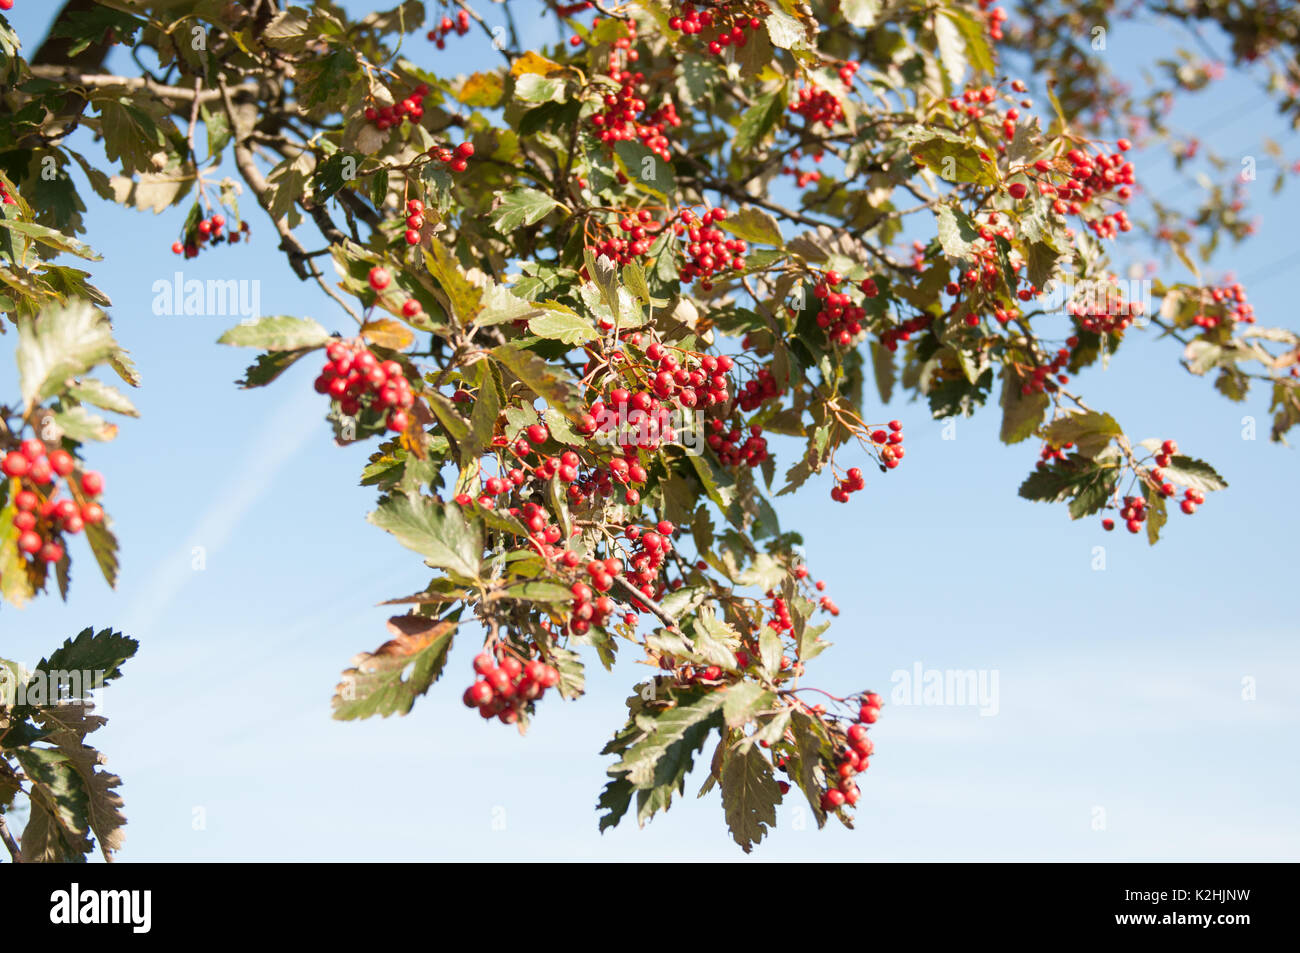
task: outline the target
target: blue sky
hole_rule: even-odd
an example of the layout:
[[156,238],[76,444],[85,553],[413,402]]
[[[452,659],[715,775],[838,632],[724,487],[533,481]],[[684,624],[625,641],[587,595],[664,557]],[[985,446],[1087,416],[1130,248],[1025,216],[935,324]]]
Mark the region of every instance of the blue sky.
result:
[[[1296,807],[1300,664],[1293,585],[1295,450],[1268,444],[1266,395],[1234,406],[1178,367],[1176,344],[1133,340],[1107,370],[1090,369],[1076,383],[1092,405],[1113,412],[1133,437],[1176,437],[1185,452],[1212,461],[1232,484],[1190,518],[1173,514],[1161,545],[1068,520],[1063,507],[1021,501],[1015,490],[1037,457],[1037,444],[999,445],[996,409],[957,424],[957,440],[945,440],[923,405],[898,403],[868,419],[902,418],[908,435],[906,464],[841,506],[828,500],[829,477],[780,502],[783,523],[804,533],[811,567],[843,610],[809,681],[839,692],[873,689],[889,696],[894,671],[972,669],[998,672],[998,714],[985,718],[976,707],[891,704],[874,732],[878,753],[863,783],[856,830],[813,830],[803,803],[790,798],[755,860],[1296,859],[1300,852]],[[589,669],[589,695],[574,704],[548,698],[526,739],[461,707],[475,640],[456,645],[444,678],[407,718],[343,724],[329,718],[329,695],[350,656],[385,640],[383,599],[412,592],[428,581],[420,560],[363,521],[374,498],[356,479],[371,446],[334,447],[307,360],[268,389],[243,393],[232,386],[252,353],[215,346],[223,318],[154,316],[152,284],[178,269],[170,250],[185,209],[144,215],[93,203],[87,239],[105,255],[95,279],[114,301],[113,322],[146,378],[135,398],[144,418],[125,422],[116,443],[89,448],[123,547],[120,589],[108,591],[78,540],[71,600],[0,612],[0,653],[30,663],[83,626],[115,626],[143,644],[106,701],[110,724],[97,740],[123,783],[129,821],[123,860],[737,859],[715,793],[697,802],[693,792],[649,826],[598,834],[593,806],[605,779],[599,748],[624,719],[626,690],[643,671],[624,661],[612,675]],[[1272,197],[1268,170],[1257,184],[1258,237],[1218,261],[1244,280],[1262,324],[1295,324],[1293,283],[1300,277],[1294,190]],[[260,279],[263,313],[309,315],[338,330],[349,320],[322,293],[291,278],[263,213],[252,211],[253,242],[209,252],[181,266],[187,278]],[[1259,155],[1262,134],[1283,141],[1290,162],[1300,150],[1251,81],[1231,76],[1178,110],[1177,121],[1228,155]],[[419,62],[454,71],[482,66],[486,40],[454,37],[442,55],[414,40]],[[1169,38],[1137,25],[1111,31],[1109,57],[1138,64]],[[9,17],[30,46],[41,36],[54,6],[21,0]],[[1154,191],[1180,188],[1153,156],[1138,172]],[[0,387],[13,392],[12,335],[0,339]],[[1257,419],[1261,439],[1242,440],[1243,416]],[[205,547],[206,569],[192,569],[194,546]],[[1095,546],[1105,546],[1105,570],[1095,571]],[[1243,700],[1243,679],[1253,679],[1255,700]]]

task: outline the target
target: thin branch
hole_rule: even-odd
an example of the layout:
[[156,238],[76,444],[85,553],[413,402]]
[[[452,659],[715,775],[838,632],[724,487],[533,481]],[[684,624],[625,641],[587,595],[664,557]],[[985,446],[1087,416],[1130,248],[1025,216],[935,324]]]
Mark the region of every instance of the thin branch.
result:
[[22,863],[19,845],[8,828],[3,815],[0,815],[0,838],[4,843],[9,852],[14,863]]

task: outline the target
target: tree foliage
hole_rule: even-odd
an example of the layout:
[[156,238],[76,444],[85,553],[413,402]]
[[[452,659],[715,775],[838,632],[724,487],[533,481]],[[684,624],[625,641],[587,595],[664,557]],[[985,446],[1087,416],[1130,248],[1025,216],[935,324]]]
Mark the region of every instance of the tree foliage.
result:
[[[220,343],[259,351],[240,386],[266,387],[298,360],[313,361],[336,440],[374,445],[361,481],[379,492],[371,521],[433,570],[424,591],[395,597],[388,642],[355,657],[336,690],[335,718],[405,714],[443,673],[454,640],[485,640],[465,702],[486,717],[526,727],[550,687],[569,700],[583,694],[584,666],[631,652],[657,669],[628,698],[628,718],[606,747],[610,780],[599,800],[601,830],[634,811],[640,824],[669,807],[701,755],[737,843],[748,852],[776,821],[776,804],[797,786],[818,818],[849,822],[880,701],[868,691],[833,697],[803,684],[836,605],[814,585],[798,533],[782,528],[773,499],[830,475],[835,506],[904,463],[903,420],[887,420],[881,406],[902,395],[921,405],[898,416],[973,415],[997,395],[1003,443],[1042,442],[1041,458],[1019,493],[1158,538],[1171,502],[1189,514],[1226,481],[1170,439],[1133,439],[1110,412],[1088,406],[1072,379],[1120,356],[1132,335],[1153,332],[1178,344],[1183,365],[1233,401],[1266,383],[1278,441],[1300,420],[1299,336],[1257,324],[1242,287],[1201,278],[1219,244],[1250,232],[1232,186],[1213,186],[1177,208],[1141,194],[1141,154],[1167,147],[1186,165],[1190,146],[1164,123],[1168,97],[1202,88],[1214,72],[1193,52],[1160,64],[1147,89],[1115,93],[1095,42],[1137,13],[1226,32],[1237,63],[1270,79],[1293,77],[1300,13],[1273,5],[1024,3],[1009,13],[985,3],[860,0],[491,4],[408,2],[355,17],[328,0],[296,6],[274,0],[69,0],[34,55],[0,17],[0,186],[0,312],[17,333],[18,402],[0,408],[0,452],[31,436],[73,457],[72,498],[87,443],[117,432],[95,411],[134,413],[108,374],[138,384],[88,272],[55,261],[99,258],[78,239],[88,196],[175,216],[178,255],[219,254],[224,243],[255,240],[333,298],[335,314],[263,317],[229,329]],[[86,771],[85,722],[51,730],[40,709],[11,711],[3,748],[20,764],[33,812],[21,851],[50,860],[82,851],[88,830],[111,850],[118,818],[107,778]],[[66,593],[68,562],[21,551],[15,499],[32,480],[14,475],[0,490],[0,589],[18,607],[55,580]],[[1128,282],[1114,261],[1123,242],[1154,241],[1194,282]],[[437,49],[458,42],[482,48],[481,70],[455,77],[439,70]],[[84,527],[97,563],[112,584],[117,545],[106,521]],[[1294,125],[1300,104],[1282,91],[1278,109]]]

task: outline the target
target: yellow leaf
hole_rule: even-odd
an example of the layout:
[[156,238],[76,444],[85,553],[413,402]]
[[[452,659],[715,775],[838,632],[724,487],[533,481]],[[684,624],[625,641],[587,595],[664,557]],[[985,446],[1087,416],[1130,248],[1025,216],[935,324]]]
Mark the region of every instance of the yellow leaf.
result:
[[514,61],[511,67],[511,74],[516,77],[526,74],[535,74],[543,76],[548,76],[562,71],[566,68],[534,52],[528,51]]
[[459,102],[476,107],[493,107],[499,103],[504,93],[504,81],[502,76],[495,72],[476,72],[467,79],[458,94]]
[[411,330],[397,321],[386,318],[368,322],[361,327],[361,334],[366,340],[374,344],[394,350],[406,350],[414,341],[414,335]]

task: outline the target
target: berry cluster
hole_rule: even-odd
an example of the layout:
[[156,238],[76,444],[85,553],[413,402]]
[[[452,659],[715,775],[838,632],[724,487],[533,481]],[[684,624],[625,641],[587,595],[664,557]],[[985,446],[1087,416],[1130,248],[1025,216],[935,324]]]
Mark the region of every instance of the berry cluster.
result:
[[389,430],[400,433],[407,428],[409,421],[406,411],[414,402],[412,391],[400,364],[394,360],[382,361],[359,339],[334,341],[326,349],[327,360],[314,385],[318,393],[327,394],[338,403],[338,411],[346,417],[356,417],[365,410],[381,417]]
[[[653,113],[645,115],[647,104],[638,91],[638,86],[646,79],[643,73],[620,68],[616,65],[611,68],[610,78],[619,85],[617,91],[608,91],[603,95],[602,109],[591,116],[590,122],[598,131],[597,136],[601,142],[609,145],[621,141],[638,141],[652,152],[667,162],[671,159],[670,143],[665,133],[665,128],[681,126],[681,121],[672,102],[668,101]],[[630,58],[636,51],[628,51]]]
[[370,106],[366,107],[363,112],[365,119],[375,125],[377,129],[383,131],[393,127],[399,127],[406,121],[418,123],[424,112],[424,99],[429,95],[429,87],[421,82],[409,96],[393,105],[387,105],[377,108]]
[[250,230],[247,222],[241,221],[237,230],[225,232],[226,220],[221,214],[214,214],[209,217],[198,221],[192,230],[188,232],[182,241],[173,242],[171,249],[174,254],[183,255],[186,259],[197,257],[201,248],[208,244],[215,245],[224,241],[234,245],[241,240],[241,234],[247,234]]
[[829,129],[844,118],[843,106],[834,93],[824,89],[805,86],[799,90],[796,100],[790,103],[789,110],[804,117],[810,130],[814,130],[819,123]]
[[707,291],[712,289],[712,275],[731,269],[742,272],[745,267],[745,255],[748,249],[747,243],[738,239],[727,239],[724,233],[711,225],[726,218],[726,210],[716,207],[708,209],[698,218],[691,209],[683,209],[679,215],[679,221],[674,224],[674,233],[689,239],[685,247],[687,260],[679,269],[679,279],[686,284],[699,280],[701,289]]
[[468,159],[474,155],[475,150],[472,142],[464,141],[453,148],[433,146],[428,151],[428,156],[441,162],[453,172],[458,173],[466,171],[468,164]]
[[425,223],[424,215],[425,207],[423,202],[418,199],[411,199],[406,202],[406,228],[404,234],[405,240],[408,245],[418,245],[421,241],[421,230]]
[[1068,366],[1073,348],[1077,347],[1080,340],[1072,335],[1066,342],[1066,347],[1058,349],[1047,363],[1035,365],[1021,386],[1021,394],[1027,396],[1031,394],[1055,390],[1057,386],[1063,386],[1069,383],[1069,376],[1060,372]]
[[1236,323],[1255,324],[1254,307],[1247,302],[1245,289],[1239,282],[1210,289],[1209,294],[1213,307],[1207,310],[1220,312],[1212,314],[1202,313],[1195,316],[1192,321],[1196,326],[1206,329],[1212,329],[1226,322],[1230,324]]
[[718,31],[707,44],[708,52],[714,56],[722,56],[727,47],[743,48],[748,42],[747,32],[760,30],[764,22],[757,17],[740,12],[736,13],[730,12],[731,3],[723,3],[711,9],[697,11],[692,4],[686,3],[678,13],[669,18],[668,25],[671,30],[687,35],[698,35],[715,27]]
[[1143,313],[1144,307],[1141,302],[1125,302],[1115,294],[1084,295],[1081,300],[1071,300],[1066,309],[1082,330],[1100,334],[1120,335],[1133,324],[1134,319]]
[[[1045,178],[1038,181],[1038,190],[1045,196],[1054,196],[1053,209],[1057,214],[1083,215],[1084,206],[1095,199],[1111,195],[1118,201],[1126,201],[1131,198],[1135,177],[1135,168],[1123,155],[1131,146],[1127,139],[1117,141],[1118,152],[1110,154],[1099,152],[1094,155],[1077,148],[1069,150],[1064,157],[1070,164],[1067,181],[1055,186]],[[1090,219],[1085,218],[1085,223],[1100,238],[1113,238],[1117,233],[1130,231],[1132,226],[1125,211],[1121,209],[1113,213]],[[1055,160],[1039,159],[1032,168],[1046,176],[1056,172],[1061,156]]]
[[443,16],[435,27],[427,32],[426,36],[428,40],[434,43],[437,49],[445,49],[446,43],[444,38],[453,33],[462,36],[468,33],[470,28],[470,18],[468,13],[462,9],[457,14],[455,20],[447,16]]
[[1002,26],[1008,18],[1006,10],[1000,7],[995,7],[990,12],[989,8],[995,0],[977,0],[981,11],[987,12],[987,25],[989,38],[995,42],[1004,39]]
[[865,310],[859,305],[854,304],[846,292],[837,290],[844,279],[838,272],[832,269],[826,272],[814,287],[813,294],[821,303],[816,319],[817,325],[825,331],[831,343],[841,346],[850,346],[863,332],[862,322],[865,317]]
[[11,205],[16,203],[15,199],[11,196],[4,185],[0,182],[0,204]]
[[[797,188],[803,188],[810,184],[821,180],[821,173],[817,170],[801,170],[794,165],[802,156],[800,150],[796,149],[789,153],[790,164],[783,165],[781,173],[794,176]],[[825,153],[819,149],[810,154],[812,159],[815,163],[821,163]]]
[[922,332],[928,329],[933,322],[933,316],[929,314],[920,314],[907,319],[898,325],[887,328],[881,333],[881,344],[891,352],[896,352],[900,342],[906,342],[910,340],[912,334]]
[[715,419],[709,422],[712,432],[706,438],[706,442],[717,454],[721,463],[726,467],[731,468],[740,466],[755,467],[760,465],[769,457],[767,440],[762,435],[762,427],[756,424],[750,425],[746,431],[737,426],[727,427],[723,420]]
[[498,661],[491,653],[483,652],[474,658],[473,667],[479,678],[464,691],[463,700],[468,708],[477,708],[484,719],[496,718],[504,724],[517,723],[526,704],[541,699],[547,689],[556,686],[559,681],[559,671],[536,658],[525,663],[510,655]]
[[[71,477],[76,468],[76,459],[62,447],[48,452],[44,442],[27,438],[16,450],[8,451],[0,462],[0,471],[19,483],[14,497],[15,515],[12,523],[19,532],[17,544],[19,551],[45,563],[58,563],[66,553],[60,534],[78,534],[87,526],[103,522],[103,508],[91,498],[79,504],[76,499],[57,499],[57,477],[65,478],[69,493],[76,498],[77,490]],[[98,497],[104,490],[104,478],[96,471],[86,471],[80,477],[80,493],[88,498]]]
[[867,770],[874,746],[868,735],[868,725],[873,724],[877,721],[882,703],[880,696],[875,693],[868,693],[863,698],[856,721],[845,731],[841,745],[835,759],[837,763],[833,777],[828,777],[828,787],[821,799],[822,809],[828,811],[835,810],[845,805],[854,806],[860,798],[860,791],[853,777]]
[[642,209],[632,214],[626,214],[620,218],[618,226],[624,237],[610,235],[588,246],[595,255],[605,257],[621,266],[647,254],[662,226],[648,209]]
[[[569,630],[577,635],[587,632],[591,626],[603,627],[615,609],[614,602],[605,594],[612,588],[614,577],[623,573],[622,561],[615,557],[610,557],[604,560],[592,560],[588,562],[586,570],[590,578],[590,584],[576,580],[569,589],[573,596],[567,623]],[[566,559],[573,556],[576,563],[576,553],[565,552]]]

